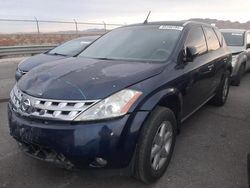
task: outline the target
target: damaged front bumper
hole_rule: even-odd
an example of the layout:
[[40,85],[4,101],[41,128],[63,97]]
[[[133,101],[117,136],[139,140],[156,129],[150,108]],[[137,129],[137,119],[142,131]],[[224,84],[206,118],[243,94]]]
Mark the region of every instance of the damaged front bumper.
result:
[[19,149],[28,155],[34,158],[48,162],[56,164],[58,166],[68,169],[72,169],[74,166],[63,154],[55,152],[49,148],[43,147],[35,144],[23,142],[24,141],[18,141],[18,143]]
[[130,164],[136,145],[137,138],[139,134],[139,129],[148,112],[138,112],[131,122],[130,115],[126,115],[121,118],[107,121],[83,123],[84,122],[75,123],[64,121],[44,121],[20,116],[20,115],[12,110],[11,104],[9,104],[8,111],[10,133],[18,142],[22,150],[26,153],[31,156],[48,162],[52,162],[66,168],[84,168],[88,167],[107,168],[125,168]]

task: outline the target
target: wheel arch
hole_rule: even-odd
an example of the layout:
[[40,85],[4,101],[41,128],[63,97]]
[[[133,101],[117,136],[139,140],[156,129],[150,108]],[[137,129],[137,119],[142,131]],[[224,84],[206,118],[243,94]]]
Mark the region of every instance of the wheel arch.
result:
[[239,59],[239,63],[238,70],[240,66],[243,65],[244,65],[246,69],[247,57],[247,56],[244,52],[244,55],[243,53]]
[[[135,151],[136,151],[137,143],[141,133],[141,131],[147,121],[154,110],[159,106],[163,106],[169,108],[174,112],[177,122],[177,131],[179,132],[180,128],[182,108],[182,95],[180,91],[178,89],[174,88],[168,88],[152,93],[146,97],[145,98],[138,107],[136,111],[139,112],[147,112],[147,114],[143,117],[143,121],[138,124],[139,123],[134,123],[135,120],[132,116],[131,123],[130,121],[128,125],[128,129],[126,132],[125,141],[126,145],[130,145],[132,149],[133,155],[131,162],[132,167],[133,166]],[[128,135],[132,135],[126,133],[130,132],[128,133],[134,133],[134,145],[131,146],[131,141],[130,137],[128,140]]]
[[182,111],[183,105],[183,98],[181,92],[176,88],[169,88],[160,91],[150,96],[146,101],[141,107],[140,110],[151,111],[151,112],[158,106],[162,106],[168,108],[174,112],[178,125],[178,129],[180,124]]

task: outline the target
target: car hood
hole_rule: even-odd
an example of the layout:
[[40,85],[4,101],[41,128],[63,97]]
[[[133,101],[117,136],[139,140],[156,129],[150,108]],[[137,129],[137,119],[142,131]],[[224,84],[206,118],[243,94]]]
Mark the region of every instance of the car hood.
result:
[[29,58],[25,60],[20,64],[18,66],[19,69],[25,72],[27,72],[34,68],[35,67],[36,67],[42,64],[52,61],[68,58],[65,56],[56,55],[42,54],[38,54],[40,55],[36,55]]
[[48,99],[67,100],[89,100],[102,99],[112,94],[113,93],[123,89],[162,72],[165,65],[162,63],[153,63],[131,62],[125,61],[103,60],[79,58],[69,58],[66,59],[48,63],[35,68],[21,78],[18,83],[18,87],[24,92],[35,97]]
[[243,50],[244,52],[244,47],[238,46],[228,46],[228,47],[232,53],[233,54],[238,54],[242,52]]

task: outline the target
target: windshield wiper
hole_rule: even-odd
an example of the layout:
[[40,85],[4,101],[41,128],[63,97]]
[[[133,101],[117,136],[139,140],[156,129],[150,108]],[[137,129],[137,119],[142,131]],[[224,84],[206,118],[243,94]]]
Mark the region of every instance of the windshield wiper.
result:
[[95,58],[93,59],[104,60],[118,60],[116,59],[108,58],[102,57],[104,58]]
[[63,56],[68,56],[68,55],[57,53],[49,53],[50,55]]

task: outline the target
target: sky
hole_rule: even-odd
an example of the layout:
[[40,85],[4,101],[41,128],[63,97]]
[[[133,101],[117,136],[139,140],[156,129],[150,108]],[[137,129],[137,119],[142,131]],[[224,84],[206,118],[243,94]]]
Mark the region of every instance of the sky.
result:
[[[149,21],[176,20],[180,20],[192,18],[211,18],[243,22],[250,20],[250,5],[249,0],[194,0],[70,0],[0,0],[0,18],[23,19],[34,19],[34,17],[43,20],[60,20],[73,21],[73,19],[83,22],[101,22],[126,24],[142,22],[150,9],[152,12]],[[0,30],[7,30],[15,27],[8,23],[0,24]],[[22,26],[24,30],[33,27],[27,24]]]

